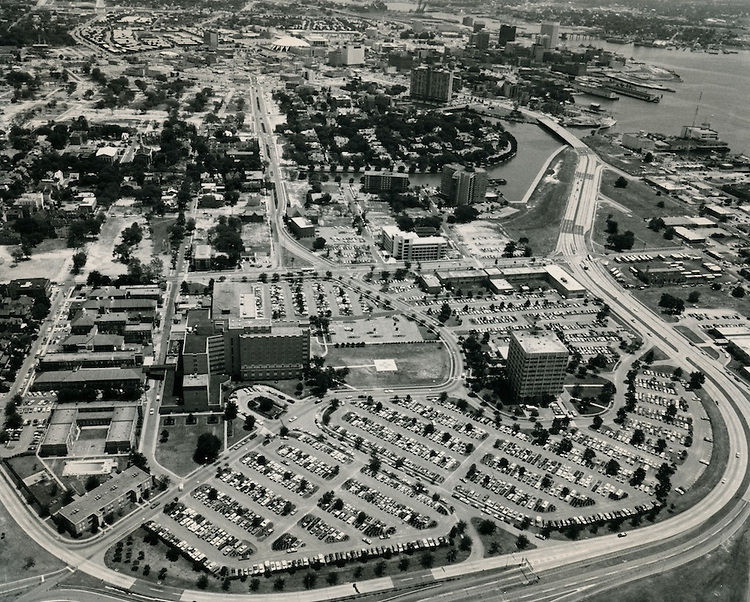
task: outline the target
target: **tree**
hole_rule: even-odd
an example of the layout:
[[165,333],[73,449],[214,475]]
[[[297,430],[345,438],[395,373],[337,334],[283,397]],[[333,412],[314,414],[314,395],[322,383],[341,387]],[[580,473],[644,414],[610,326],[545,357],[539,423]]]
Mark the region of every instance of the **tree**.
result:
[[700,389],[705,381],[705,374],[699,371],[695,371],[690,373],[689,382],[689,387],[692,389]]
[[309,572],[305,574],[303,580],[303,584],[306,589],[314,589],[317,579],[317,575],[313,572]]
[[645,432],[641,429],[635,429],[631,438],[630,444],[635,446],[642,445],[645,441]]
[[697,291],[694,291],[690,292],[687,298],[687,301],[691,303],[696,303],[699,301],[700,297],[700,293]]
[[204,433],[199,436],[193,458],[194,461],[199,464],[208,464],[216,460],[220,451],[222,446],[221,442],[216,436],[211,433]]
[[85,265],[87,260],[87,256],[85,252],[81,251],[74,253],[72,258],[73,262],[72,273],[77,275]]
[[317,237],[313,242],[312,246],[313,250],[321,250],[325,247],[327,242],[325,238],[321,237]]
[[736,286],[731,292],[731,295],[736,298],[742,298],[745,296],[745,292],[744,288],[740,285]]
[[407,571],[409,567],[410,563],[409,558],[407,557],[402,557],[399,562],[398,565],[399,570],[403,572]]
[[630,480],[630,486],[636,487],[643,483],[646,475],[645,471],[641,466],[635,469]]
[[253,429],[255,425],[255,417],[251,414],[247,414],[245,417],[244,424],[243,426],[244,430],[249,431],[253,430]]
[[207,588],[209,581],[207,575],[203,574],[198,578],[197,583],[197,587],[202,590]]
[[238,412],[237,405],[235,401],[230,399],[226,403],[224,415],[225,420],[232,421],[237,418]]
[[477,529],[480,534],[489,536],[495,533],[497,526],[495,522],[489,519],[483,519],[479,524]]
[[608,243],[610,247],[619,252],[632,248],[635,241],[635,234],[629,230],[622,233],[609,234]]
[[627,179],[623,176],[619,176],[613,185],[617,188],[626,188],[628,184],[628,183]]
[[605,471],[607,475],[611,476],[615,476],[619,473],[620,469],[620,465],[615,459],[610,459],[607,463],[605,467]]
[[381,467],[381,462],[380,460],[377,456],[373,455],[370,458],[368,465],[371,471],[375,473],[379,472],[379,471]]
[[523,534],[521,534],[517,537],[516,541],[516,545],[517,549],[522,550],[526,549],[528,547],[529,543],[528,537]]
[[599,415],[595,415],[592,421],[592,427],[597,430],[601,427],[603,423],[603,419]]

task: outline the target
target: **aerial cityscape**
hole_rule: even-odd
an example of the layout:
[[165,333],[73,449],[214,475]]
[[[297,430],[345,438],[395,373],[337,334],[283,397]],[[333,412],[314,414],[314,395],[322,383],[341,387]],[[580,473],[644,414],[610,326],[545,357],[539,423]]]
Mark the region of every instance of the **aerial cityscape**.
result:
[[370,601],[735,601],[750,597],[750,211],[750,5],[741,0],[493,1],[426,0],[3,0],[0,4],[0,391],[0,600],[25,602],[146,600],[195,602],[359,600]]

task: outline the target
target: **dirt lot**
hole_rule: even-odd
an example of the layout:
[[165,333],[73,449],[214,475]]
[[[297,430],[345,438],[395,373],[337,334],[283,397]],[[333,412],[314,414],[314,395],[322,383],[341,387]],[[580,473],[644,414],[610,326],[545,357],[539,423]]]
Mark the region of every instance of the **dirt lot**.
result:
[[103,225],[97,241],[89,244],[86,249],[88,260],[85,267],[85,271],[97,270],[104,274],[111,275],[124,274],[127,270],[127,265],[115,261],[112,254],[115,245],[121,242],[121,231],[135,222],[139,223],[144,228],[144,236],[142,241],[134,250],[133,255],[146,264],[152,259],[152,244],[145,218],[140,215],[128,215],[129,211],[118,208],[116,212],[112,209],[108,214],[107,219]]

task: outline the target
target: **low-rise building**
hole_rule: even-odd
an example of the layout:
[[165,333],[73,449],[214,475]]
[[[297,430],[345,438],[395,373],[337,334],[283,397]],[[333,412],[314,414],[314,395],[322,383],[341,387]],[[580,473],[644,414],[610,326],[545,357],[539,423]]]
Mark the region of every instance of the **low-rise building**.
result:
[[152,481],[151,476],[136,466],[132,466],[60,509],[55,516],[73,535],[79,535],[103,524],[107,517],[126,507],[131,503],[136,503],[142,500],[150,492]]
[[413,232],[405,232],[394,226],[386,226],[382,228],[381,239],[381,244],[384,250],[397,260],[410,261],[434,261],[444,258],[447,252],[448,246],[447,240],[441,236],[433,236],[421,237]]
[[647,264],[635,266],[636,271],[636,275],[643,283],[653,286],[662,286],[672,284],[678,284],[686,281],[682,268],[675,267],[664,265],[658,265],[654,266]]
[[307,238],[315,236],[315,225],[310,222],[307,218],[300,216],[290,218],[288,222],[289,227],[293,234],[299,238]]
[[389,171],[366,171],[364,175],[364,189],[368,192],[375,192],[390,191],[401,192],[407,190],[409,186],[409,179],[408,174]]

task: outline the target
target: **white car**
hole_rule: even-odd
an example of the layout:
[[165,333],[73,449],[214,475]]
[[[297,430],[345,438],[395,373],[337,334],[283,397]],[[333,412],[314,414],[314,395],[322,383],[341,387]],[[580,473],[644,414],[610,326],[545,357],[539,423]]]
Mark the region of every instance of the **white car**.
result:
[[149,415],[154,415],[154,410],[152,407],[149,411]]

